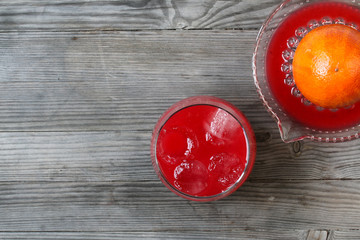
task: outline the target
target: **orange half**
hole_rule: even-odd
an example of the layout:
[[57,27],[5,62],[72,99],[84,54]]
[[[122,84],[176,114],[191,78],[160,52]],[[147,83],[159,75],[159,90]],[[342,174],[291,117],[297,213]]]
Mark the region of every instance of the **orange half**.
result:
[[360,100],[360,32],[348,26],[335,24],[319,27],[309,32],[300,42],[296,50],[292,64],[294,81],[297,87],[305,98],[314,104],[326,108],[334,109],[349,106]]

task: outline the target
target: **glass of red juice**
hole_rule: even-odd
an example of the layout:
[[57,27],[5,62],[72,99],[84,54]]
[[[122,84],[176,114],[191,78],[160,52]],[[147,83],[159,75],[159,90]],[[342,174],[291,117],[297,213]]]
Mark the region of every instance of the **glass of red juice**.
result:
[[329,24],[340,24],[347,25],[359,31],[360,23],[360,0],[286,0],[281,3],[272,13],[262,27],[257,37],[257,42],[253,57],[253,76],[259,95],[265,106],[275,119],[278,125],[282,139],[286,142],[291,142],[307,138],[313,140],[325,142],[341,142],[359,138],[360,126],[360,102],[342,109],[324,109],[313,104],[306,99],[297,88],[292,75],[292,60],[297,46],[303,37],[314,28]]
[[151,155],[154,168],[160,179],[171,191],[184,198],[195,201],[212,201],[220,199],[231,194],[242,185],[250,173],[254,163],[256,151],[256,144],[253,131],[247,119],[235,106],[224,100],[209,96],[198,96],[185,99],[171,106],[160,118],[154,129],[151,144]]

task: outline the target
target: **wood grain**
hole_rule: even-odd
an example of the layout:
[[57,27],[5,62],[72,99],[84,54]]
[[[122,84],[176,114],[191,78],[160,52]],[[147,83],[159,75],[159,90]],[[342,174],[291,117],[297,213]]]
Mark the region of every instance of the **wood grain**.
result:
[[[184,239],[201,239],[210,240],[214,239],[245,240],[249,239],[266,240],[273,240],[275,235],[277,240],[304,240],[309,237],[307,231],[269,231],[271,230],[265,231],[234,230],[220,233],[210,232],[189,232],[183,233],[175,231],[159,232],[154,231],[144,232],[139,231],[137,232],[28,232],[22,233],[0,232],[0,239],[7,239],[26,240],[24,239],[47,240],[59,239],[66,240],[77,240],[84,239],[91,240],[95,239],[98,240],[127,239],[147,239],[151,240],[160,239],[167,239],[171,240]],[[360,235],[360,230],[353,230],[351,231],[335,231],[329,236],[328,240],[350,240],[359,239]],[[310,231],[316,234],[325,231]]]
[[182,233],[200,231],[225,232],[239,229],[261,231],[287,229],[286,231],[308,229],[329,229],[348,230],[358,228],[360,220],[360,180],[340,181],[295,181],[271,183],[256,183],[248,182],[228,198],[219,201],[208,203],[189,202],[180,198],[171,192],[158,181],[138,181],[134,182],[126,181],[114,182],[32,183],[1,183],[0,188],[0,211],[2,215],[0,222],[0,228],[10,232],[17,231],[71,231],[116,232],[157,231],[161,232],[178,231]]
[[[120,181],[124,182],[149,181],[159,181],[152,167],[150,156],[150,147],[151,131],[97,131],[93,132],[0,132],[0,182],[15,182],[19,181],[32,182],[97,182]],[[292,146],[283,144],[279,138],[263,144],[258,144],[257,156],[253,172],[250,176],[250,181],[263,182],[282,182],[290,179],[295,180],[353,179],[360,179],[360,167],[358,161],[353,156],[358,154],[358,142],[344,143],[337,145],[337,151],[332,144],[307,143],[301,156],[296,156],[292,151]]]
[[334,231],[330,236],[329,240],[349,240],[360,239],[360,232],[359,227],[357,230],[341,231]]
[[[249,1],[229,0],[142,0],[136,1],[118,0],[65,0],[43,1],[21,0],[16,1],[2,0],[0,6],[0,239],[257,239],[294,239],[303,240],[321,239],[334,240],[359,238],[360,214],[360,185],[359,140],[335,145],[312,142],[285,144],[281,141],[276,124],[263,107],[258,97],[252,80],[251,59],[258,30],[267,16],[282,1],[278,0]],[[195,95],[213,95],[229,101],[242,110],[253,126],[257,141],[257,156],[254,169],[248,181],[232,195],[222,200],[209,203],[199,203],[187,201],[173,194],[159,181],[152,167],[149,153],[151,133],[156,121],[167,108],[178,100]]]
[[235,230],[237,231],[219,232],[183,232],[175,231],[159,232],[155,231],[145,232],[140,231],[136,232],[111,232],[107,233],[103,232],[38,232],[16,233],[0,233],[0,239],[14,239],[19,240],[23,239],[50,240],[56,239],[67,240],[78,240],[82,239],[93,240],[102,240],[125,239],[144,239],[155,240],[159,239],[174,240],[183,239],[194,240],[192,239],[217,240],[225,239],[234,240],[246,240],[250,239],[265,240],[273,240],[275,235],[277,240],[304,240],[305,231],[252,231],[245,230],[247,231]]
[[163,111],[176,101],[188,96],[199,95],[207,95],[224,96],[227,100],[231,100],[249,114],[256,115],[258,111],[269,122],[273,122],[260,103],[252,80],[251,59],[255,37],[256,31],[247,32],[235,31],[196,31],[180,32],[170,31],[168,32],[154,32],[80,33],[38,33],[4,34],[0,35],[1,56],[0,81],[2,85],[0,92],[0,131],[62,131],[137,130],[141,129],[150,130]]
[[156,29],[224,29],[230,28],[253,29],[258,29],[270,13],[281,1],[279,0],[256,0],[249,1],[227,0],[204,0],[200,1],[182,0],[145,0],[131,1],[125,0],[117,1],[113,0],[101,1],[90,0],[90,1],[81,0],[71,1],[66,0],[44,1],[34,1],[22,0],[12,1],[6,0],[0,2],[0,31],[21,31],[48,30],[52,31],[85,30],[92,30],[96,29],[109,30],[133,30]]

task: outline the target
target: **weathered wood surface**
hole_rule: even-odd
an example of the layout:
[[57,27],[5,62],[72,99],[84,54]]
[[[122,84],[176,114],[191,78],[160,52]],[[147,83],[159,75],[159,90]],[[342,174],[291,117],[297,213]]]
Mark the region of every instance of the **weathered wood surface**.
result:
[[251,56],[257,31],[244,32],[240,31],[156,31],[127,32],[66,33],[37,32],[27,33],[5,33],[0,35],[2,69],[0,75],[2,86],[0,90],[0,102],[5,102],[6,109],[0,112],[0,130],[7,131],[18,130],[51,131],[128,130],[151,130],[160,114],[174,102],[188,96],[203,94],[222,96],[228,100],[235,99],[234,104],[247,109],[255,116],[259,110],[265,119],[268,115],[263,109],[251,80]]
[[339,240],[337,239],[347,240],[360,239],[360,232],[357,230],[352,230],[348,231],[334,231],[330,236],[329,240]]
[[[325,239],[332,240],[360,238],[360,184],[359,141],[335,144],[325,144],[310,142],[285,144],[281,141],[276,125],[259,101],[252,79],[251,57],[258,28],[279,0],[260,1],[184,1],[39,1],[0,1],[0,239],[257,239]],[[149,150],[152,129],[158,118],[170,105],[183,98],[195,95],[212,95],[224,98],[240,108],[249,119],[255,131],[258,146],[255,166],[248,182],[228,198],[213,203],[193,203],[177,197],[163,186],[152,169]]]
[[0,31],[45,30],[91,30],[95,29],[112,30],[132,30],[155,29],[218,29],[231,28],[250,29],[259,28],[269,14],[281,1],[279,0],[264,0],[260,1],[248,0],[243,1],[237,0],[204,0],[200,1],[184,0],[137,0],[133,1],[129,0],[108,0],[104,1],[92,0],[57,0],[47,1],[43,0],[39,1],[19,0],[14,1],[10,0],[4,0],[0,2]]
[[237,230],[262,231],[273,230],[294,231],[308,229],[357,229],[360,218],[360,207],[358,203],[360,199],[360,180],[342,181],[280,181],[268,183],[258,182],[248,182],[234,194],[226,199],[210,203],[196,203],[183,200],[173,194],[158,181],[138,181],[91,182],[3,183],[0,189],[1,210],[0,228],[9,231],[66,231],[123,232],[179,231],[184,233],[198,231],[208,234]]
[[[111,181],[139,181],[139,173],[142,181],[156,181],[157,179],[152,168],[149,151],[150,147],[151,130],[145,131],[110,131],[76,132],[0,132],[0,182],[31,181],[82,182]],[[279,139],[278,133],[273,133],[273,139],[263,143],[259,142],[256,161],[250,180],[258,182],[293,180],[360,180],[360,167],[356,157],[358,153],[358,141],[338,144],[335,147],[343,149],[344,153],[337,152],[332,144],[306,143],[302,146],[302,152],[300,156],[295,153],[292,145],[282,143]],[[254,130],[260,135],[262,130]]]
[[45,240],[62,239],[81,240],[79,239],[96,240],[100,239],[102,240],[125,239],[143,239],[158,240],[156,239],[173,240],[183,239],[192,240],[196,239],[215,240],[221,240],[225,239],[234,240],[246,240],[250,239],[273,240],[275,235],[277,240],[303,240],[306,236],[306,232],[296,231],[279,232],[273,231],[264,232],[248,231],[237,231],[216,233],[212,232],[207,235],[197,232],[188,232],[184,233],[180,232],[156,232],[158,231],[150,232],[113,232],[109,233],[97,232],[42,232],[20,233],[0,233],[0,239],[15,239],[19,240],[24,239]]

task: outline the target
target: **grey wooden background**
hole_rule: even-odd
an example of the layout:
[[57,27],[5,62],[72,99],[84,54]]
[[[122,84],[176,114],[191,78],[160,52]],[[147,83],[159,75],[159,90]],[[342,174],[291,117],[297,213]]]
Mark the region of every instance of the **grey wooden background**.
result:
[[[331,240],[360,238],[360,180],[359,141],[335,144],[304,142],[286,144],[281,141],[276,125],[259,101],[252,79],[251,58],[258,30],[270,12],[279,4],[281,0],[134,0],[62,0],[46,1],[24,0],[1,0],[0,6],[0,239],[266,239]],[[231,196],[219,201],[208,203],[191,202],[175,196],[159,181],[152,168],[149,151],[152,130],[159,116],[176,101],[195,95],[212,95],[226,99],[241,109],[249,119],[255,131],[258,145],[256,164],[248,182]]]

